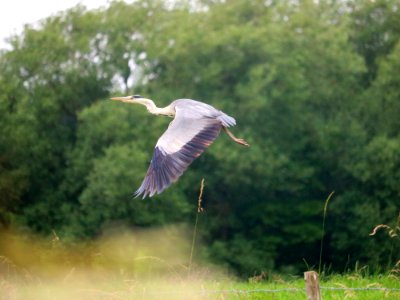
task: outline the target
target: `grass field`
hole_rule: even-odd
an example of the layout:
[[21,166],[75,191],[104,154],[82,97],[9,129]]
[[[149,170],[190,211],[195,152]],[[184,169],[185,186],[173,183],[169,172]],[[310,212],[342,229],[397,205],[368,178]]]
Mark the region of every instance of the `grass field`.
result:
[[[66,245],[60,241],[55,233],[53,238],[42,239],[38,237],[6,232],[1,233],[0,248],[0,300],[26,300],[71,299],[75,300],[106,299],[283,299],[306,299],[304,278],[299,274],[295,276],[286,276],[271,274],[264,274],[248,279],[239,279],[225,271],[198,261],[191,266],[191,244],[190,231],[180,227],[165,227],[155,230],[137,231],[118,231],[86,244]],[[383,275],[369,275],[362,269],[349,274],[323,276],[320,281],[323,300],[336,299],[400,299],[400,272],[394,272]]]
[[[23,299],[30,300],[65,299],[84,300],[95,299],[283,299],[306,299],[304,288],[304,282],[301,278],[286,280],[276,278],[271,280],[259,282],[248,282],[212,277],[204,279],[204,274],[186,277],[176,275],[162,278],[130,279],[123,276],[113,276],[102,274],[78,274],[72,271],[63,278],[48,278],[44,280],[40,278],[27,278],[15,280],[8,280],[4,279],[0,281],[0,299]],[[357,275],[349,275],[341,276],[337,275],[321,281],[321,291],[323,299],[400,299],[400,278],[392,276],[383,276],[361,277]],[[366,288],[366,290],[352,290],[346,288]],[[389,290],[372,290],[377,288],[386,288]],[[327,287],[340,290],[326,289]]]

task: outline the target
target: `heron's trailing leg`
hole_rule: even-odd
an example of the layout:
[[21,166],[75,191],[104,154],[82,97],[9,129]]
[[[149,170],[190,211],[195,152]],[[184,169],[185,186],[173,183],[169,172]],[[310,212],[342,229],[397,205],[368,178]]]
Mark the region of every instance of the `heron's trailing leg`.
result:
[[230,130],[224,126],[223,125],[223,130],[227,133],[230,138],[237,143],[244,146],[249,146],[249,145],[245,140],[238,138],[236,138]]

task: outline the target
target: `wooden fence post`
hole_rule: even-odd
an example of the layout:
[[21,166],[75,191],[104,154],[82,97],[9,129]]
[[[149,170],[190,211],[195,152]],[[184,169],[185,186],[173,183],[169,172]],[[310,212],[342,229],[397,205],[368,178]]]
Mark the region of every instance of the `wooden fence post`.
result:
[[314,271],[309,271],[304,273],[304,277],[306,284],[306,290],[307,300],[322,300],[320,292],[319,282],[318,278],[318,274]]

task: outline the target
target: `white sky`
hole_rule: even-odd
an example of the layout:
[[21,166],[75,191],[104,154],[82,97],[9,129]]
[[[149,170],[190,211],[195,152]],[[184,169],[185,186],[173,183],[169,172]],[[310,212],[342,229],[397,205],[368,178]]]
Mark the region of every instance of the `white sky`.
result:
[[30,0],[0,0],[0,48],[6,48],[7,46],[4,39],[14,34],[18,34],[22,32],[23,26],[25,24],[29,24],[34,23],[49,16],[72,7],[80,3],[84,5],[89,9],[97,8],[102,6],[106,6],[109,1],[107,0]]

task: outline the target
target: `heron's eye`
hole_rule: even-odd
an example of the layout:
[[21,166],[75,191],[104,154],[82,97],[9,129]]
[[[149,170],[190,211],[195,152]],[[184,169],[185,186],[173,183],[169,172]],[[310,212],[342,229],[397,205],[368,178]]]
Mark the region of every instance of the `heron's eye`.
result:
[[142,96],[140,95],[134,95],[133,98],[142,98]]

